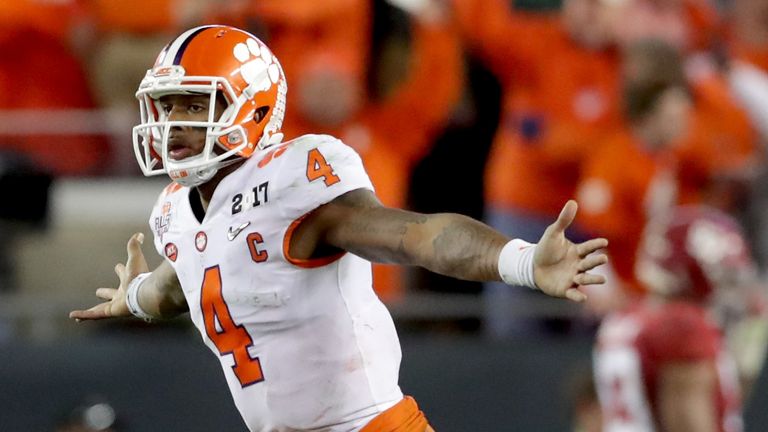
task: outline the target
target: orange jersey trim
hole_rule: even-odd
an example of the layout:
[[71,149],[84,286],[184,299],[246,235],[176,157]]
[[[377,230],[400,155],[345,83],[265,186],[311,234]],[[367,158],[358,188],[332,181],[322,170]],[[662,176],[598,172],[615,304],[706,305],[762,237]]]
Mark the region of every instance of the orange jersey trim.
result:
[[322,257],[306,259],[301,259],[292,257],[289,252],[291,239],[296,229],[302,221],[306,218],[308,214],[305,214],[292,222],[286,231],[283,241],[283,255],[289,263],[302,268],[315,268],[327,265],[339,259],[347,253],[343,251],[326,257]]
[[426,418],[414,399],[407,395],[405,398],[387,410],[377,416],[370,422],[362,428],[360,432],[424,432],[433,430],[429,426]]

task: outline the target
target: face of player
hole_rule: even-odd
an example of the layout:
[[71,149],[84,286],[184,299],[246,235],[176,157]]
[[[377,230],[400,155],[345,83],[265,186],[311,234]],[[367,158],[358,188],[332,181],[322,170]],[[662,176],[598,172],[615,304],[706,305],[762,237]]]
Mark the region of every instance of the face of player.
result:
[[[158,101],[163,113],[169,121],[208,121],[209,115],[210,96],[206,94],[201,95],[173,94],[161,97]],[[172,126],[169,132],[168,142],[169,158],[175,160],[180,160],[200,154],[205,147],[206,127],[180,126]],[[217,97],[213,119],[219,119],[226,108],[226,104],[222,97]]]

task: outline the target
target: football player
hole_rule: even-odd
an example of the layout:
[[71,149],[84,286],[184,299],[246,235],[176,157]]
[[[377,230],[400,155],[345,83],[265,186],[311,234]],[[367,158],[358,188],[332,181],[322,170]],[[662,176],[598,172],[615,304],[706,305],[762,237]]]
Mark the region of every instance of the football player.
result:
[[705,431],[732,432],[743,430],[739,379],[733,358],[726,350],[722,327],[714,317],[724,298],[744,298],[757,271],[744,237],[736,221],[721,211],[702,206],[681,206],[648,224],[638,254],[637,275],[651,293],[647,299],[606,317],[600,328],[594,352],[594,375],[603,418],[603,431]]
[[137,90],[142,121],[133,131],[135,152],[144,175],[168,174],[173,181],[160,195],[149,219],[156,249],[166,260],[151,272],[141,252],[142,233],[130,237],[127,263],[115,267],[121,283],[117,289],[101,288],[95,293],[106,302],[69,315],[80,320],[136,315],[145,319],[165,318],[188,312],[204,341],[220,361],[236,405],[250,431],[432,431],[412,397],[404,397],[397,383],[401,349],[392,319],[371,288],[371,262],[416,265],[450,276],[473,280],[498,280],[539,289],[549,295],[582,302],[581,286],[602,283],[603,277],[588,272],[608,259],[597,251],[607,245],[603,238],[574,245],[562,234],[574,219],[577,205],[569,201],[537,245],[510,239],[475,220],[457,214],[420,214],[381,206],[358,155],[336,137],[308,134],[283,143],[281,131],[287,86],[279,62],[266,45],[249,33],[227,26],[201,26],[184,32],[164,48]]

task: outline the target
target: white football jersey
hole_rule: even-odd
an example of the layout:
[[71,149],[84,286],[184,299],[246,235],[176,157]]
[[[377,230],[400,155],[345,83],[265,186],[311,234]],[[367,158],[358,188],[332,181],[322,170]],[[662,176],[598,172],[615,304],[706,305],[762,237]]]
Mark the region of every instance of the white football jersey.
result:
[[182,285],[192,320],[206,344],[218,357],[236,405],[250,431],[357,431],[375,416],[403,399],[397,383],[401,352],[392,317],[372,290],[371,263],[348,252],[318,260],[295,260],[287,254],[292,231],[305,214],[347,192],[362,188],[374,190],[357,153],[339,140],[325,135],[309,135],[257,152],[238,169],[224,178],[216,188],[202,223],[194,216],[189,199],[190,189],[173,184],[160,195],[150,219],[156,249],[172,264]]

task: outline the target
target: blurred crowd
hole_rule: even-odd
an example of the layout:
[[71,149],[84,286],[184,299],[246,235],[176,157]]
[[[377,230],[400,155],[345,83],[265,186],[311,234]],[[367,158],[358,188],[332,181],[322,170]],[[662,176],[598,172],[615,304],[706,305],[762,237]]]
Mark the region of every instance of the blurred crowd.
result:
[[[239,26],[261,37],[278,56],[286,72],[289,89],[284,131],[287,139],[309,132],[336,134],[360,153],[384,204],[430,211],[458,211],[482,218],[510,236],[535,241],[568,198],[576,198],[581,205],[572,239],[598,235],[609,238],[611,294],[594,293],[594,308],[609,308],[644,291],[634,274],[635,252],[646,221],[678,204],[704,203],[736,216],[746,224],[755,254],[763,265],[768,254],[768,201],[760,186],[766,177],[764,147],[768,138],[768,0],[563,0],[562,4],[500,0],[96,0],[10,0],[0,4],[0,176],[19,167],[57,177],[105,177],[137,175],[129,130],[139,117],[133,92],[157,53],[175,34],[196,24],[219,23]],[[385,300],[397,300],[408,287],[430,285],[429,289],[480,292],[478,285],[442,284],[439,280],[382,266],[375,269],[376,288]],[[491,311],[528,294],[489,283],[483,290]],[[502,318],[492,321],[492,332],[506,333],[513,324]]]

